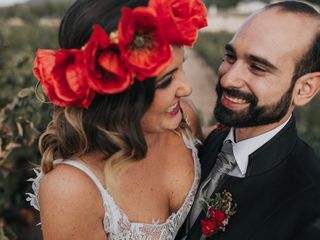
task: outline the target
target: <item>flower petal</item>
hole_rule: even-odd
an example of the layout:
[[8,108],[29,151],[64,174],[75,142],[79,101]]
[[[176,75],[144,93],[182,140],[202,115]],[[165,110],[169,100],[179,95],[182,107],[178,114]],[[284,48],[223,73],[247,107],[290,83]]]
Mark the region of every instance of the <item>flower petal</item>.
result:
[[149,7],[138,7],[134,9],[123,8],[122,13],[122,17],[120,21],[118,30],[119,38],[119,49],[120,47],[122,61],[125,62],[129,70],[135,74],[138,80],[142,80],[149,77],[155,77],[168,67],[172,60],[172,50],[163,33],[155,11]]
[[201,0],[150,0],[149,5],[156,11],[161,23],[163,29],[164,29],[166,37],[171,44],[180,46],[183,45],[192,46],[197,38],[198,30],[206,26],[207,26],[207,12],[205,6]]

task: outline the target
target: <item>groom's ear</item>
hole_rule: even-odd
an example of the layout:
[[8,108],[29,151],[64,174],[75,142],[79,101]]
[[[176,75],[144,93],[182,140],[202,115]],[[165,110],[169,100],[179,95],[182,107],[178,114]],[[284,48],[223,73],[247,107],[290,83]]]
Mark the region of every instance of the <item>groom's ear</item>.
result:
[[293,97],[293,104],[296,106],[302,106],[308,103],[317,95],[320,90],[320,72],[314,72],[312,73],[306,74],[299,78],[296,83],[294,88]]

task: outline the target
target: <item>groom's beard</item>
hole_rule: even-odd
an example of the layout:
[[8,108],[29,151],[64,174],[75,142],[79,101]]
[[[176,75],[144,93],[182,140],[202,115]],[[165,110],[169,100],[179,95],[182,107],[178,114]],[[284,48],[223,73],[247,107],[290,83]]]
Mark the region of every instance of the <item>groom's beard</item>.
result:
[[[257,106],[258,102],[258,98],[254,94],[245,92],[235,89],[226,89],[221,87],[220,78],[216,87],[217,96],[217,100],[216,105],[214,111],[214,113],[216,120],[226,126],[231,127],[242,128],[251,127],[263,125],[274,123],[280,121],[286,114],[291,104],[291,100],[294,86],[294,84],[291,85],[287,92],[285,92],[279,101],[273,104],[260,106]],[[224,106],[221,101],[222,94],[225,93],[232,97],[240,98],[246,100],[249,105],[246,109],[241,110],[237,111],[232,110]]]

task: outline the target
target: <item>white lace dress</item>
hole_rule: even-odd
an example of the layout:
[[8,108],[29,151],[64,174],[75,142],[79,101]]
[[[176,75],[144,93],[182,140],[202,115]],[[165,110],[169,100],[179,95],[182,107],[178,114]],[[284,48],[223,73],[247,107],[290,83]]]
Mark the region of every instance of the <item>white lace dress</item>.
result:
[[[200,179],[200,165],[197,153],[197,149],[195,146],[199,141],[194,139],[187,134],[182,136],[187,147],[192,150],[192,154],[195,168],[195,177],[191,188],[184,202],[178,211],[170,215],[167,220],[163,223],[154,222],[149,224],[132,222],[128,219],[127,215],[119,208],[111,196],[92,171],[83,164],[74,160],[59,160],[55,161],[55,164],[61,163],[73,166],[85,172],[92,180],[95,183],[101,194],[105,210],[104,222],[103,223],[104,228],[109,240],[169,240],[174,239],[179,229],[185,220],[192,205]],[[32,181],[32,188],[35,194],[27,193],[28,196],[26,200],[35,208],[40,211],[39,206],[38,198],[39,184],[43,173],[35,171],[37,174],[36,178],[30,179],[27,181]]]

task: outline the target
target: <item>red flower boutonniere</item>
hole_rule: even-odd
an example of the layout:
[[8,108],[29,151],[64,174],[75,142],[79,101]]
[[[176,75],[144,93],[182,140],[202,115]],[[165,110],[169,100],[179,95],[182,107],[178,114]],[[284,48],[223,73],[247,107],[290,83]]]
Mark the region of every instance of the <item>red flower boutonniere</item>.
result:
[[228,223],[231,216],[235,214],[236,210],[237,204],[232,203],[232,194],[224,190],[222,193],[216,193],[214,198],[204,199],[203,202],[204,206],[203,206],[206,213],[206,219],[201,220],[200,225],[201,223],[201,229],[202,233],[201,240],[203,240],[219,231],[225,231],[225,228]]
[[229,131],[230,129],[230,127],[227,127],[222,124],[219,122],[213,127],[216,129],[223,132],[225,131]]

